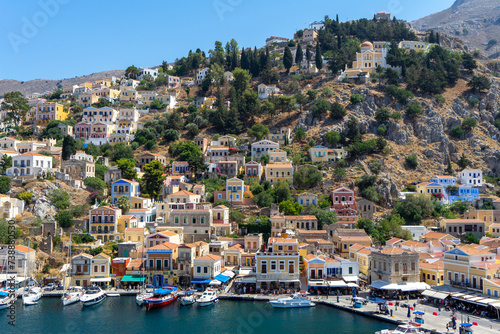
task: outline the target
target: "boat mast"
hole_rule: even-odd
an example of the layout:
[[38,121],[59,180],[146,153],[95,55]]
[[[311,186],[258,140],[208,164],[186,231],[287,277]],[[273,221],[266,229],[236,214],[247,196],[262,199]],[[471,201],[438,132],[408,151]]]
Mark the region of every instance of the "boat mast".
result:
[[145,292],[142,290],[146,290],[144,288],[144,279],[145,281],[144,274],[144,256],[145,238],[145,228],[143,228],[143,237],[142,244],[143,242],[142,249],[142,259],[141,263],[142,267],[142,277],[141,275],[142,281],[142,285],[141,292]]

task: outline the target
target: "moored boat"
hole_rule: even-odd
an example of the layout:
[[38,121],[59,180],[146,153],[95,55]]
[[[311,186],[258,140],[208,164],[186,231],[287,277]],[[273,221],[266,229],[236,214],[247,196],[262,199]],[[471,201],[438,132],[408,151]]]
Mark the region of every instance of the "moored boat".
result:
[[180,305],[185,306],[191,305],[195,303],[196,302],[196,298],[193,290],[189,290],[187,291],[186,291],[184,296],[180,298]]
[[209,289],[205,290],[201,297],[199,297],[196,301],[198,305],[202,307],[212,305],[218,302],[218,297],[216,291],[212,289]]
[[122,296],[118,293],[106,293],[107,297],[119,297]]
[[269,302],[273,307],[278,308],[296,308],[309,307],[313,307],[316,305],[312,301],[306,298],[302,297],[299,296],[299,294],[295,294],[290,297],[279,298],[274,300],[269,301]]
[[403,324],[405,325],[400,325],[394,330],[388,330],[388,329],[375,332],[375,334],[419,334],[424,333],[421,329],[415,326],[408,324]]
[[74,287],[69,287],[67,291],[65,292],[61,298],[61,299],[63,306],[65,306],[78,302],[83,293],[83,288],[78,286],[72,286]]
[[103,302],[106,297],[106,294],[98,287],[93,287],[86,290],[80,298],[80,302],[85,306],[90,306],[98,304],[102,302]]
[[16,301],[16,297],[14,293],[11,293],[7,290],[3,290],[5,291],[0,291],[0,310],[7,309],[12,304]]
[[153,296],[148,298],[144,298],[143,302],[147,310],[167,305],[173,302],[178,298],[177,291],[177,287],[173,286],[165,286],[165,287],[157,289],[153,291]]
[[136,302],[138,306],[143,306],[144,304],[144,300],[148,298],[150,298],[154,296],[152,292],[144,291],[136,295]]
[[41,298],[42,294],[42,292],[41,288],[37,287],[33,287],[29,289],[27,293],[22,296],[24,306],[25,305],[33,305],[37,304],[37,301]]

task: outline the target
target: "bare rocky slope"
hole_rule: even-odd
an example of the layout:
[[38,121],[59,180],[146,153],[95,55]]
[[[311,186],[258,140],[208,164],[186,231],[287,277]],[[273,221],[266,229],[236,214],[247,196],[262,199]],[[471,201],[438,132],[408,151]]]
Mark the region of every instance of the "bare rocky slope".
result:
[[58,87],[61,87],[80,84],[87,81],[91,82],[111,76],[120,77],[124,75],[124,70],[110,70],[77,77],[59,80],[54,80],[38,79],[27,81],[22,81],[7,79],[0,79],[0,96],[3,96],[6,92],[18,91],[22,92],[25,96],[34,93],[42,93],[54,90]]
[[500,44],[489,48],[486,45],[490,39],[497,39],[500,43],[500,1],[496,0],[456,0],[454,4],[449,8],[445,10],[422,18],[412,22],[412,26],[416,29],[422,31],[433,30],[451,35],[460,37],[471,50],[480,50],[482,54],[490,58],[496,58],[500,57]]

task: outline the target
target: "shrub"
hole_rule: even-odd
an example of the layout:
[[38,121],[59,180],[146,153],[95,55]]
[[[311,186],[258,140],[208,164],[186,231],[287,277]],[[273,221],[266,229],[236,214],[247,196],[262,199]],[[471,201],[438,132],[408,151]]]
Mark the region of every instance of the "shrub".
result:
[[407,90],[401,89],[394,85],[387,85],[385,89],[386,93],[387,93],[397,99],[400,103],[405,104],[411,99],[414,97],[413,93]]
[[381,172],[382,168],[382,164],[378,161],[376,159],[372,159],[368,164],[368,166],[371,172],[377,175]]
[[316,187],[322,180],[322,174],[315,167],[311,166],[302,166],[294,173],[293,177],[295,184],[301,189],[308,189]]
[[359,94],[352,94],[350,98],[350,102],[353,104],[358,104],[364,101],[364,97]]
[[475,118],[469,117],[467,118],[465,118],[462,122],[462,127],[467,130],[469,130],[477,126],[477,121]]
[[418,165],[418,160],[416,155],[415,154],[411,154],[407,156],[406,156],[405,160],[408,165],[412,168],[416,168]]
[[311,106],[310,111],[311,109],[312,114],[314,117],[318,117],[323,114],[327,112],[330,107],[330,105],[326,100],[322,99],[316,99]]
[[335,145],[340,141],[341,137],[339,132],[333,131],[329,131],[325,136],[325,138],[326,142],[332,145]]
[[474,99],[470,99],[469,98],[468,103],[471,108],[474,108],[478,106],[479,102],[479,100],[475,98]]
[[459,139],[461,138],[464,132],[461,126],[459,125],[458,125],[451,128],[449,134],[453,137]]
[[51,269],[51,265],[47,263],[47,264],[44,265],[42,271],[42,273],[47,274],[49,273]]
[[446,100],[442,95],[439,94],[435,96],[435,99],[438,104],[443,104],[447,101]]
[[310,101],[315,100],[318,94],[318,91],[313,89],[309,89],[306,94],[308,95]]
[[388,121],[391,116],[391,114],[388,108],[384,107],[377,109],[377,110],[375,114],[375,119],[379,122],[383,122]]
[[164,134],[164,140],[168,142],[172,142],[178,140],[179,138],[179,132],[174,129],[167,129]]
[[92,188],[96,190],[102,190],[106,188],[107,186],[105,182],[101,179],[96,177],[87,177],[86,179],[85,177],[84,183],[86,186]]
[[345,109],[343,105],[337,102],[333,102],[331,105],[331,112],[330,114],[333,119],[338,120],[342,120],[346,115],[347,114]]
[[384,125],[382,125],[377,128],[377,134],[381,136],[384,136],[386,134],[387,130],[386,126]]
[[0,176],[0,193],[2,194],[6,194],[10,189],[11,180],[9,177],[5,176]]
[[197,125],[193,123],[190,123],[186,125],[186,130],[187,130],[189,135],[193,137],[197,136],[199,133],[200,132],[198,127]]
[[411,104],[407,107],[406,112],[407,116],[411,118],[415,118],[420,115],[423,114],[423,111],[421,107],[417,102]]
[[74,224],[73,220],[73,216],[69,211],[65,210],[56,212],[55,219],[61,228],[68,228],[73,226]]
[[49,199],[52,204],[58,209],[65,209],[69,207],[71,205],[70,200],[70,195],[65,191],[61,189],[54,189],[49,196]]
[[322,95],[327,98],[329,98],[333,96],[333,91],[328,87],[324,87],[322,90]]
[[22,191],[18,196],[19,199],[24,201],[26,204],[27,206],[30,203],[33,197],[33,193],[32,192]]
[[390,117],[393,119],[398,120],[402,119],[402,115],[401,112],[397,111],[396,111],[392,113]]

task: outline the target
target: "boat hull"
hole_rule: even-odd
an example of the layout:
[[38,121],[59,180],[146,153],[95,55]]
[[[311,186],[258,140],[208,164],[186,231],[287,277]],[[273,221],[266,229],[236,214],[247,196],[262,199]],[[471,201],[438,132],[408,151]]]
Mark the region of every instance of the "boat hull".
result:
[[63,296],[62,301],[63,306],[72,305],[70,304],[78,303],[76,302],[80,301],[80,294],[77,295]]
[[289,302],[285,303],[277,301],[270,301],[271,306],[275,307],[276,308],[297,308],[314,307],[315,305],[314,303],[296,302]]
[[95,298],[87,300],[84,300],[80,299],[80,301],[83,305],[83,306],[87,307],[99,304],[99,303],[103,302],[107,295],[103,294],[99,296],[96,296]]
[[218,298],[215,298],[215,299],[207,301],[197,301],[198,305],[202,307],[204,307],[212,305],[218,302]]
[[179,296],[175,295],[168,298],[153,298],[155,297],[145,299],[144,301],[144,305],[145,305],[147,310],[164,306],[169,304],[177,300],[178,297]]
[[144,305],[144,301],[145,299],[153,297],[153,294],[151,293],[141,293],[136,296],[136,303],[138,306],[142,306]]
[[181,298],[180,301],[180,305],[185,306],[191,305],[195,303],[195,299],[193,298],[187,299]]
[[31,294],[27,296],[23,296],[22,298],[23,300],[23,304],[26,305],[35,305],[37,302],[41,297],[41,293],[36,293],[38,294]]

